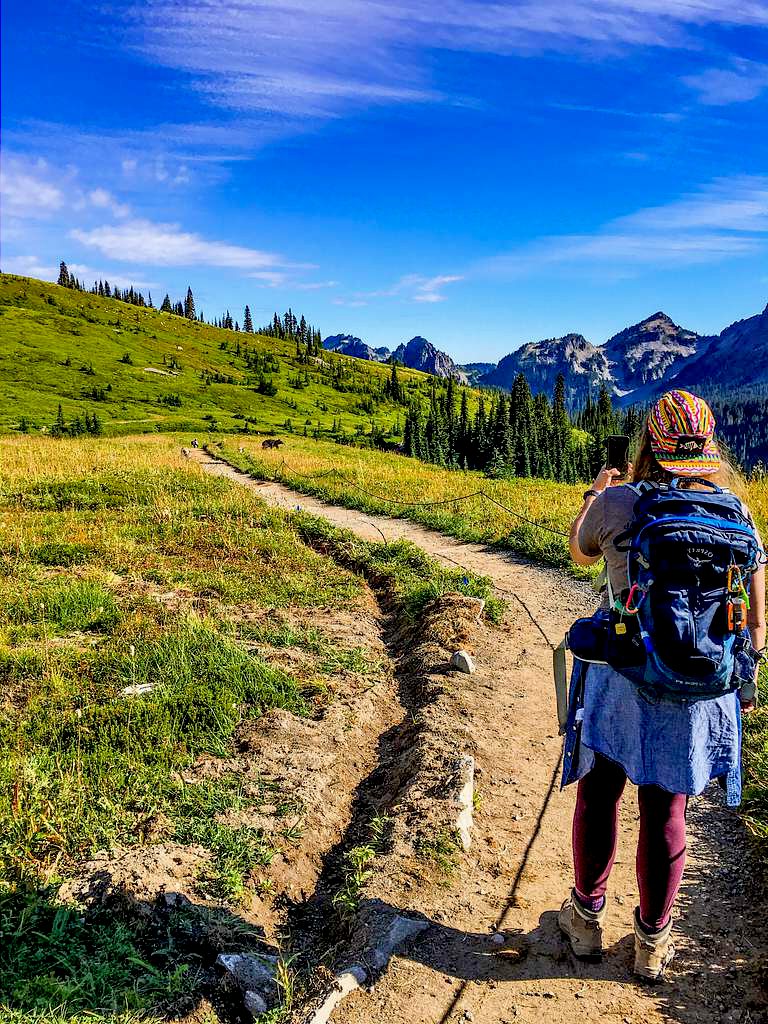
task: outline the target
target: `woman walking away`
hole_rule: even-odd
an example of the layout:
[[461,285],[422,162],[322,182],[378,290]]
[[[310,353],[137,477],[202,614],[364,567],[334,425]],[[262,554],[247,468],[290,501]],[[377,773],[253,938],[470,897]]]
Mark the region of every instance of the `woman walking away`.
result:
[[757,668],[765,641],[765,557],[750,514],[740,498],[742,480],[717,449],[712,411],[703,400],[684,391],[671,391],[660,398],[647,417],[629,484],[621,484],[617,468],[600,471],[570,531],[570,550],[575,563],[588,566],[605,557],[607,584],[601,609],[588,624],[600,623],[602,649],[595,659],[575,660],[570,697],[563,784],[579,780],[572,833],[575,883],[559,914],[559,924],[577,957],[596,958],[602,954],[602,927],[607,912],[606,889],[616,853],[618,812],[627,777],[637,786],[640,821],[636,861],[639,901],[634,917],[636,975],[658,981],[673,957],[671,912],[680,887],[686,855],[686,811],[689,796],[700,794],[713,778],[721,781],[731,807],[741,798],[741,711],[754,707]]

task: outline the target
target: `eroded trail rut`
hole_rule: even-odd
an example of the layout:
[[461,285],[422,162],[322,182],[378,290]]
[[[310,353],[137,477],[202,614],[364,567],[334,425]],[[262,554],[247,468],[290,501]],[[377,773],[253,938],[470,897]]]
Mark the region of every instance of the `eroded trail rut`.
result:
[[[754,897],[747,843],[739,818],[723,806],[716,786],[691,802],[689,860],[676,925],[678,955],[667,982],[652,988],[633,982],[630,973],[632,959],[631,920],[636,898],[634,851],[637,823],[636,798],[630,786],[624,800],[619,852],[610,887],[605,959],[601,965],[581,964],[570,956],[558,935],[555,912],[571,884],[570,828],[574,791],[559,792],[558,766],[560,751],[552,687],[550,641],[557,643],[571,620],[594,606],[594,593],[566,576],[476,544],[462,543],[409,522],[332,506],[274,483],[260,483],[200,451],[194,457],[205,470],[251,488],[264,502],[287,509],[301,508],[371,540],[407,538],[437,558],[490,577],[509,605],[502,627],[482,626],[475,642],[478,672],[461,680],[465,690],[462,712],[477,762],[477,805],[472,849],[463,858],[460,877],[447,883],[430,906],[430,926],[399,953],[372,991],[353,994],[336,1011],[332,1020],[341,1024],[439,1024],[470,1019],[481,1024],[601,1022],[612,1024],[670,1021],[703,1024],[762,1024],[767,1021],[765,911]],[[495,928],[508,935],[505,947],[492,943]],[[423,907],[403,906],[405,912],[423,912]]]

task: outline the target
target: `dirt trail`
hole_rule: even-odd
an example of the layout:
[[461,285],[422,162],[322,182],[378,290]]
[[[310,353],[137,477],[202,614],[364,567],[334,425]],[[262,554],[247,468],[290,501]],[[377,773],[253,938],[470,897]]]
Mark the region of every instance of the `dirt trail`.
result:
[[[523,1022],[634,1024],[668,1021],[704,1024],[761,1024],[768,1021],[765,981],[768,946],[760,900],[755,900],[746,838],[737,815],[723,806],[716,786],[691,802],[689,860],[676,922],[677,957],[668,982],[652,988],[633,982],[630,972],[632,958],[631,921],[636,898],[634,858],[637,818],[635,795],[629,787],[625,798],[619,852],[611,881],[605,957],[602,965],[580,964],[569,955],[559,937],[554,913],[570,887],[570,822],[574,798],[573,787],[559,793],[558,768],[560,749],[552,688],[550,641],[558,642],[571,620],[594,606],[595,594],[565,575],[477,544],[462,543],[407,521],[332,506],[274,483],[260,483],[199,451],[194,458],[207,471],[249,487],[268,504],[315,513],[370,540],[407,538],[438,558],[490,577],[509,604],[502,628],[484,626],[476,642],[478,672],[466,678],[466,724],[476,747],[478,800],[472,849],[463,859],[460,880],[446,883],[443,896],[432,903],[431,926],[397,957],[373,990],[349,996],[332,1018],[341,1024],[433,1024],[471,1019],[480,1024]],[[492,943],[493,929],[505,931],[506,946]],[[398,908],[419,913],[420,907]]]

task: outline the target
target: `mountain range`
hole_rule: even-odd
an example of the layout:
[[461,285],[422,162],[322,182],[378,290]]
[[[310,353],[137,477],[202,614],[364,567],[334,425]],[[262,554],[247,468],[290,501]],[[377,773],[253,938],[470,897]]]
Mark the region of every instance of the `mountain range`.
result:
[[325,349],[349,356],[375,361],[384,362],[395,361],[409,368],[423,371],[444,378],[452,377],[462,383],[468,383],[469,378],[462,368],[458,367],[447,353],[439,350],[425,338],[417,336],[402,344],[392,351],[385,347],[374,348],[355,336],[344,334],[337,334],[325,338],[322,343]]
[[557,376],[562,373],[566,383],[566,397],[570,406],[579,406],[603,384],[622,405],[646,401],[670,386],[683,387],[708,394],[753,388],[768,384],[768,305],[763,312],[734,323],[715,336],[702,335],[678,325],[665,312],[657,312],[638,323],[621,330],[602,345],[595,345],[578,333],[528,343],[501,359],[498,364],[472,362],[462,367],[420,335],[392,351],[370,348],[361,339],[339,334],[324,341],[325,347],[363,358],[383,361],[394,359],[406,366],[481,386],[510,390],[517,374],[523,371],[533,391],[552,394]]

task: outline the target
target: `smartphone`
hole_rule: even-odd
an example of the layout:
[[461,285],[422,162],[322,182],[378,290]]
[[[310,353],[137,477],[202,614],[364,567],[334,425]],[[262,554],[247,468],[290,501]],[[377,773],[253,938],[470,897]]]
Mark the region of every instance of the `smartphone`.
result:
[[630,438],[625,435],[611,435],[606,438],[607,451],[606,466],[609,470],[613,468],[619,469],[622,477],[626,476],[628,469]]

